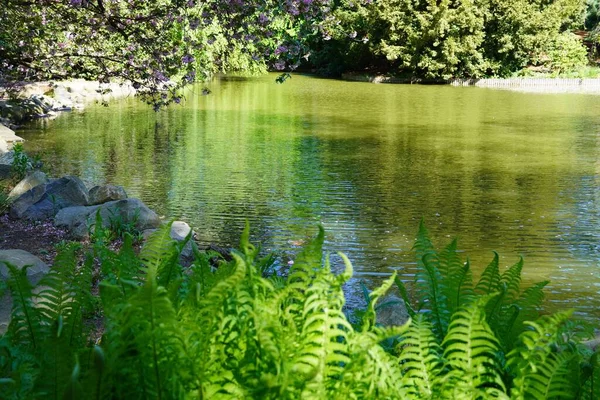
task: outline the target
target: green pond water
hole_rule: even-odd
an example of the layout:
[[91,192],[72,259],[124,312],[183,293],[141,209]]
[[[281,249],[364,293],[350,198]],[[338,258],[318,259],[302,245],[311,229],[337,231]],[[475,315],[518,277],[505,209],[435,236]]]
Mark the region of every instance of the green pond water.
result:
[[89,184],[108,182],[124,186],[132,197],[137,197],[166,217],[186,220],[197,230],[201,242],[235,246],[246,218],[250,221],[254,240],[263,244],[263,249],[280,251],[283,266],[303,241],[315,234],[319,221],[325,226],[328,252],[344,251],[354,263],[356,279],[349,284],[349,292],[358,300],[360,278],[371,286],[396,269],[406,281],[412,279],[415,263],[410,249],[420,220],[423,216],[436,244],[445,245],[453,236],[459,236],[459,246],[469,256],[477,276],[497,250],[503,266],[513,265],[521,254],[525,259],[525,282],[550,279],[550,307],[572,307],[590,319],[600,315],[600,96],[569,94],[528,94],[488,89],[441,86],[381,85],[336,81],[296,75],[281,86],[274,82],[276,74],[256,78],[222,77],[208,85],[211,94],[203,97],[201,87],[188,91],[186,103],[157,113],[133,98],[115,102],[106,107],[91,105],[82,112],[65,113],[51,121],[39,121],[21,132],[29,152],[41,153],[53,175],[76,174]]

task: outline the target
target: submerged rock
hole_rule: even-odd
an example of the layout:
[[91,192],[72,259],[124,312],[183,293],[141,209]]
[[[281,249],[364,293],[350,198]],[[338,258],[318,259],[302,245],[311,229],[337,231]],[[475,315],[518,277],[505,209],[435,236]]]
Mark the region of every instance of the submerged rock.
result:
[[376,313],[377,319],[376,323],[386,326],[400,326],[405,324],[410,318],[406,307],[404,301],[400,298],[393,294],[388,294],[377,303],[377,309]]
[[55,225],[69,230],[74,237],[81,239],[89,236],[90,228],[95,222],[96,218],[96,212],[100,212],[103,227],[107,228],[111,226],[111,222],[123,224],[134,224],[138,231],[160,227],[161,221],[156,213],[150,209],[139,199],[130,198],[128,199],[113,201],[98,205],[83,207],[69,207],[61,209],[57,214],[55,218]]
[[[6,281],[9,276],[9,270],[5,263],[9,263],[21,270],[26,266],[31,265],[27,270],[27,278],[32,285],[36,285],[50,270],[48,266],[37,257],[23,250],[0,250],[0,277]],[[7,292],[0,300],[0,334],[5,332],[10,322],[12,306],[12,296]]]

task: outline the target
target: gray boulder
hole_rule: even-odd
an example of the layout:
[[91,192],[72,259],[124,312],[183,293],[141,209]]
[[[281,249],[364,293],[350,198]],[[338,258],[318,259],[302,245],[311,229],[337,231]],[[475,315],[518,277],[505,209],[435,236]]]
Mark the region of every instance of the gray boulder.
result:
[[135,223],[135,228],[140,231],[156,228],[161,225],[161,221],[156,213],[150,209],[139,199],[130,198],[121,200],[113,201],[99,205],[83,207],[68,207],[60,210],[55,217],[55,225],[59,227],[68,229],[75,238],[84,238],[88,236],[90,228],[95,222],[96,218],[96,214],[99,210],[102,220],[103,227],[107,228],[111,226],[111,221],[119,221],[123,223]]
[[89,205],[95,205],[102,204],[111,201],[127,199],[127,195],[123,187],[119,186],[111,185],[105,185],[101,186],[96,186],[89,190]]
[[46,184],[41,184],[34,187],[14,200],[11,206],[10,215],[14,218],[25,218],[31,220],[41,220],[53,217],[60,210],[68,207],[86,205],[88,204],[88,193],[86,188],[82,181],[78,178],[73,176],[65,176],[65,177],[52,181]]
[[[9,276],[9,272],[6,263],[9,263],[21,269],[25,266],[30,265],[27,271],[27,277],[32,285],[36,285],[49,271],[49,267],[37,257],[23,250],[0,250],[0,276],[3,280],[7,280]],[[0,334],[4,333],[9,325],[12,307],[12,298],[7,292],[0,300]]]
[[4,179],[8,179],[11,177],[13,157],[13,153],[14,152],[10,151],[4,153],[0,152],[0,180]]
[[45,173],[39,171],[35,171],[28,175],[13,188],[9,194],[9,199],[15,199],[30,190],[37,186],[48,183],[48,179]]
[[393,294],[388,294],[378,301],[376,305],[376,311],[377,317],[376,322],[384,326],[400,326],[405,324],[410,318],[404,302],[401,298]]

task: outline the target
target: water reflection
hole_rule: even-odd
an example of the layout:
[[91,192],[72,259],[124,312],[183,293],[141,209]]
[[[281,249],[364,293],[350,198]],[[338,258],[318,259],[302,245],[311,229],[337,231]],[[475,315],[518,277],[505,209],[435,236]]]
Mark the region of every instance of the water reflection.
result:
[[29,151],[44,151],[54,173],[75,173],[90,182],[112,182],[121,185],[166,216],[188,220],[194,225],[203,241],[234,245],[246,218],[250,220],[255,238],[269,249],[294,253],[298,241],[315,234],[318,221],[327,229],[327,250],[344,250],[354,262],[358,277],[374,282],[398,268],[407,277],[413,272],[411,246],[418,222],[423,216],[438,244],[444,244],[453,236],[459,236],[459,244],[469,255],[476,270],[487,265],[495,249],[502,255],[501,265],[511,265],[523,254],[527,282],[550,278],[553,304],[569,303],[588,315],[598,315],[599,258],[598,143],[600,98],[594,96],[525,94],[474,88],[376,85],[333,81],[296,76],[283,85],[274,84],[274,76],[249,79],[221,79],[210,84],[211,95],[202,97],[200,88],[189,91],[185,104],[157,113],[131,99],[104,108],[99,106],[44,122],[24,133]]

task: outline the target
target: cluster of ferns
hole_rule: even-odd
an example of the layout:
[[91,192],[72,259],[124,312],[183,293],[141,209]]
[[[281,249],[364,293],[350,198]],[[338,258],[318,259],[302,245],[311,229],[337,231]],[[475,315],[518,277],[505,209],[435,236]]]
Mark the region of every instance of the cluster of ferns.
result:
[[[64,246],[48,275],[34,288],[27,279],[27,271],[9,266],[11,276],[6,285],[13,302],[12,319],[7,332],[0,338],[0,399],[54,398],[83,399],[539,399],[592,399],[600,397],[600,371],[597,354],[587,350],[578,341],[580,329],[567,312],[537,316],[546,281],[521,289],[522,260],[501,273],[497,254],[475,283],[468,260],[462,260],[455,241],[440,251],[435,250],[422,223],[414,246],[419,266],[410,294],[395,274],[368,295],[368,306],[352,324],[343,310],[345,302],[343,286],[352,276],[352,264],[342,253],[345,269],[341,274],[333,274],[328,257],[323,254],[324,229],[298,254],[286,277],[264,274],[273,258],[260,258],[258,249],[249,242],[248,228],[243,232],[240,247],[231,261],[221,260],[218,268],[213,268],[214,254],[201,253],[194,247],[195,260],[189,268],[180,266],[180,254],[185,244],[171,241],[169,224],[156,231],[137,255],[128,236],[118,253],[108,249],[102,230],[95,230],[93,244],[85,251],[77,244]],[[404,326],[379,326],[375,320],[382,296],[394,285],[398,286],[411,318]],[[101,338],[90,340],[90,316],[101,312],[103,325]],[[100,268],[99,297],[91,294],[95,279],[94,268]]]

